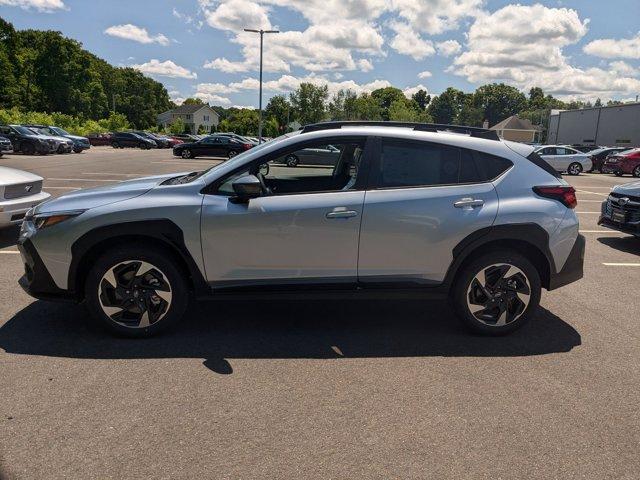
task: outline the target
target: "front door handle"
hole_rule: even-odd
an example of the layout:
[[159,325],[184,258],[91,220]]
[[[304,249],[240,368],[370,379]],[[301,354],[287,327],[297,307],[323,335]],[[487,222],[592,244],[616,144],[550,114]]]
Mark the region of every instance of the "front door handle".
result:
[[466,198],[462,198],[454,203],[454,208],[472,209],[478,207],[484,206],[484,200],[480,199]]
[[327,219],[338,219],[351,218],[356,216],[359,214],[353,210],[349,210],[345,207],[337,207],[332,211],[327,213],[326,216]]

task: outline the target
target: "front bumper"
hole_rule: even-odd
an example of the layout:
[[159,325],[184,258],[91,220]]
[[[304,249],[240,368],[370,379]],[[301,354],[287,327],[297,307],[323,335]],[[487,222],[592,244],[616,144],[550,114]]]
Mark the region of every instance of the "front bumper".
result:
[[610,164],[604,163],[601,169],[602,173],[614,173],[618,171],[620,171],[620,166],[617,164]]
[[613,221],[612,219],[603,214],[599,218],[598,225],[607,228],[640,237],[640,223],[635,222],[635,223],[628,222],[626,223],[621,223]]
[[60,289],[55,283],[32,243],[29,239],[20,239],[17,246],[24,263],[25,273],[18,281],[19,284],[27,294],[35,298],[45,300],[72,301],[77,301],[75,295],[69,291]]
[[0,226],[6,226],[21,223],[27,211],[31,208],[41,203],[50,198],[50,194],[45,192],[41,192],[37,194],[10,200],[0,201]]
[[579,234],[569,255],[561,271],[550,275],[548,290],[553,290],[574,282],[582,278],[583,276],[583,269],[586,238],[583,235]]

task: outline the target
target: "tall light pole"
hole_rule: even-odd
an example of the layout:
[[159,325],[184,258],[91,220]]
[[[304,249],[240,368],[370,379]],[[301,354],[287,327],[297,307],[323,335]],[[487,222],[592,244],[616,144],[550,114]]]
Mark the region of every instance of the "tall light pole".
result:
[[259,126],[258,135],[259,143],[262,143],[262,89],[263,67],[263,42],[264,34],[275,33],[280,33],[276,30],[266,30],[244,29],[245,32],[258,33],[260,34],[260,61],[259,84]]

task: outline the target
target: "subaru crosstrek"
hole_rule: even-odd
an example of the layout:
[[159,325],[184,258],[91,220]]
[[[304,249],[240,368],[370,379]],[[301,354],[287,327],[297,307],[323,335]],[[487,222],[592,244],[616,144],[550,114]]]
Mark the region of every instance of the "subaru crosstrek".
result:
[[[500,140],[494,132],[467,127],[383,122],[332,122],[312,125],[254,148],[204,171],[149,177],[71,193],[45,203],[30,211],[23,223],[18,245],[26,268],[20,285],[35,298],[85,301],[94,319],[115,333],[131,336],[148,336],[180,320],[191,298],[245,296],[259,292],[345,294],[345,290],[358,294],[373,293],[376,297],[400,289],[415,295],[448,297],[459,318],[474,331],[489,334],[504,334],[524,324],[537,310],[542,288],[552,290],[581,278],[585,241],[578,231],[575,191],[527,145]],[[330,146],[339,150],[332,164],[288,167],[284,159],[306,149],[324,149]]]

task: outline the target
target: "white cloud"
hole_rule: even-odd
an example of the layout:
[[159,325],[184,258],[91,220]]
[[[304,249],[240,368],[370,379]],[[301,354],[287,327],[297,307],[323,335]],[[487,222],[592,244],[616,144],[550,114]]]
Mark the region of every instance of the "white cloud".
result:
[[448,70],[464,77],[472,83],[503,81],[525,90],[533,86],[539,86],[545,91],[561,97],[616,96],[628,94],[640,90],[640,81],[634,78],[615,75],[611,71],[600,68],[584,69],[571,65],[562,48],[579,41],[587,32],[588,20],[581,20],[576,10],[564,8],[549,8],[536,3],[532,6],[509,5],[493,13],[479,16],[471,26],[468,33],[467,49],[456,58],[453,65]]
[[366,59],[361,59],[357,61],[357,63],[358,69],[362,71],[363,72],[368,72],[374,69],[373,63],[370,60]]
[[68,9],[62,0],[0,0],[0,5],[4,5],[8,6],[17,7],[27,10],[33,9],[41,12],[45,12],[49,13],[57,10]]
[[628,39],[598,39],[587,44],[583,49],[585,53],[604,58],[619,58],[640,59],[640,31],[635,37]]
[[161,45],[166,46],[170,44],[170,40],[163,34],[158,34],[154,36],[151,36],[146,29],[132,24],[124,24],[120,25],[115,25],[108,28],[104,31],[105,34],[123,39],[135,41],[139,43],[146,44],[157,43]]
[[248,66],[246,62],[236,62],[230,61],[223,57],[215,59],[204,64],[204,68],[210,69],[214,69],[219,70],[226,73],[234,73],[245,72],[248,70]]
[[416,93],[420,90],[424,90],[424,91],[428,92],[428,88],[421,84],[420,84],[413,87],[408,87],[403,90],[404,95],[408,98],[410,98]]
[[399,53],[410,56],[417,61],[421,60],[435,53],[435,49],[432,42],[421,38],[420,34],[414,30],[409,24],[398,22],[392,22],[390,27],[396,33],[390,44],[391,47]]
[[418,74],[418,78],[423,79],[432,77],[432,73],[429,71],[423,71]]
[[633,77],[640,76],[640,69],[634,67],[623,61],[614,61],[609,63],[609,67],[611,71],[615,74],[620,75],[627,75]]
[[207,103],[217,105],[230,105],[231,101],[228,98],[213,94],[206,93],[200,92],[195,92],[194,97],[199,99]]
[[435,44],[439,54],[443,56],[451,56],[459,53],[462,49],[460,43],[455,40],[448,40]]
[[150,61],[142,64],[135,65],[131,65],[131,67],[151,76],[161,76],[174,78],[197,79],[197,74],[169,60],[162,62],[156,59],[151,59]]
[[271,29],[271,24],[268,18],[268,13],[267,9],[255,2],[246,0],[227,0],[219,3],[215,9],[206,8],[212,6],[211,2],[205,1],[201,3],[207,24],[212,27],[224,30],[236,31],[240,31],[245,28],[260,29]]
[[458,29],[460,20],[467,17],[474,17],[481,14],[481,7],[485,0],[390,0],[390,10],[396,11],[398,15],[407,21],[414,30],[423,32],[434,35],[450,30]]

